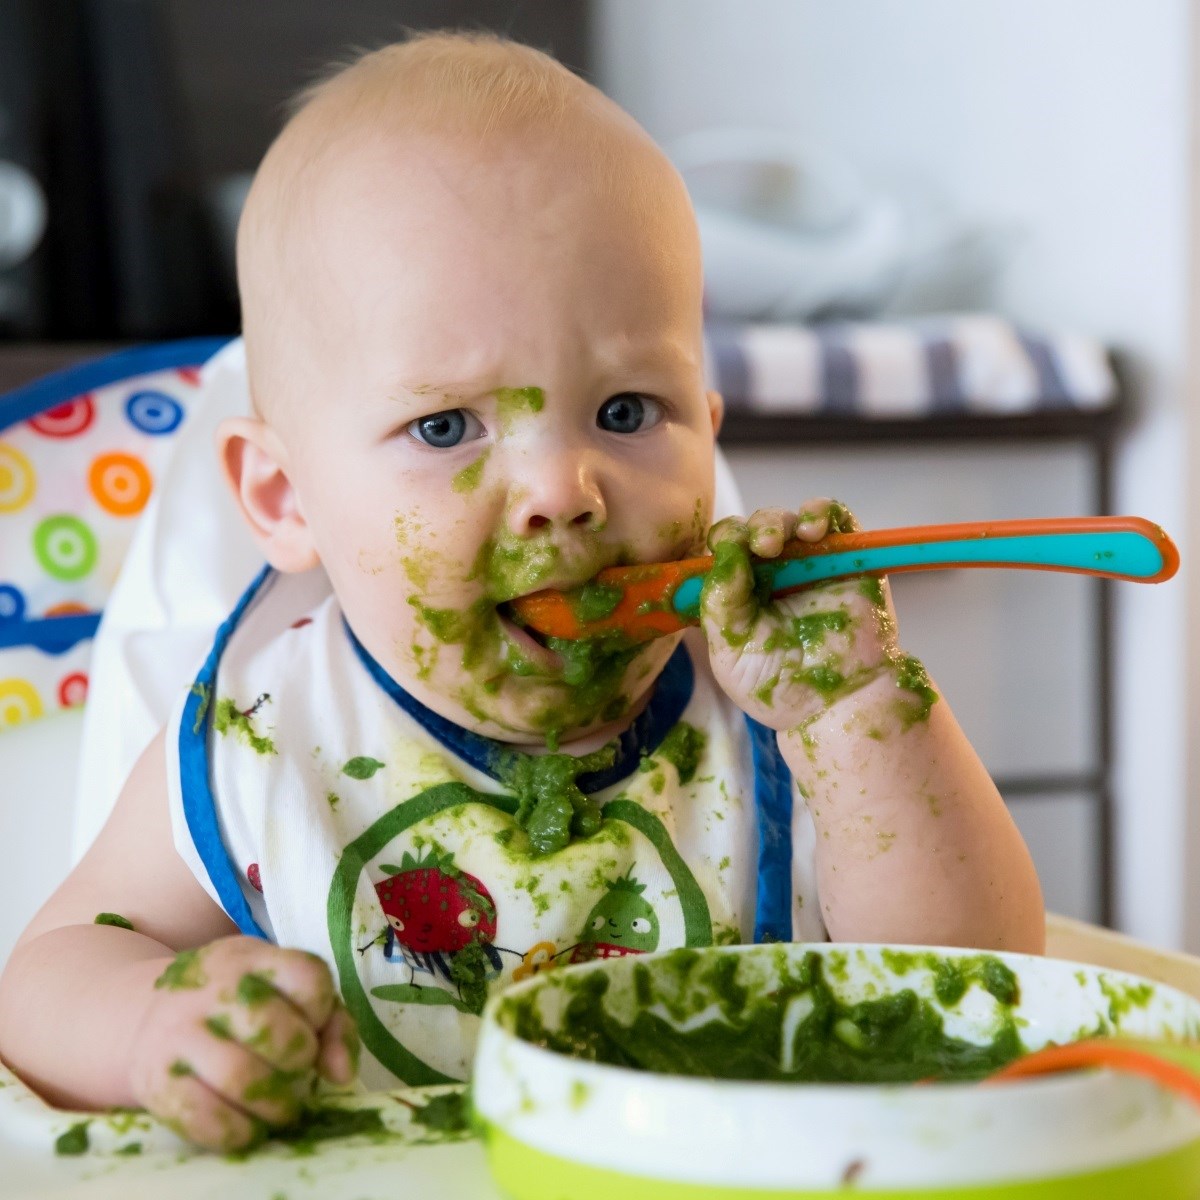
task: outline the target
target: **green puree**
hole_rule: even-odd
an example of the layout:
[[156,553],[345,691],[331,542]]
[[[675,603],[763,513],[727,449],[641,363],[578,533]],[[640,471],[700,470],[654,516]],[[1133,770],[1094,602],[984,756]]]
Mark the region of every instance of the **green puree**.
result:
[[620,586],[592,581],[569,595],[572,609],[578,620],[582,622],[601,620],[611,615],[623,599],[624,591]]
[[778,957],[776,987],[753,987],[739,979],[739,955],[712,956],[681,949],[652,965],[636,964],[631,974],[635,1005],[622,995],[608,996],[612,977],[604,970],[567,973],[554,984],[568,994],[561,1025],[547,1026],[538,1009],[538,988],[500,1000],[499,1019],[521,1038],[554,1051],[591,1061],[667,1074],[719,1079],[825,1083],[834,1082],[888,1083],[978,1079],[1025,1053],[1011,1010],[1018,998],[1017,979],[1001,961],[982,955],[955,962],[935,959],[940,971],[935,984],[939,997],[960,997],[973,982],[997,999],[1000,1010],[991,1042],[977,1044],[947,1035],[939,1008],[908,987],[877,999],[846,1003],[828,985],[823,957],[812,952],[797,960]]
[[505,755],[495,766],[502,783],[518,798],[517,822],[525,829],[534,852],[539,855],[550,854],[565,847],[573,837],[586,838],[598,832],[602,819],[600,809],[594,800],[580,790],[577,781],[581,775],[605,769],[615,761],[616,745],[612,743],[580,758],[564,754],[529,756],[515,751]]
[[134,931],[134,926],[128,919],[119,914],[111,912],[101,912],[96,915],[93,923],[97,925],[102,925],[111,926],[124,929],[130,931]]

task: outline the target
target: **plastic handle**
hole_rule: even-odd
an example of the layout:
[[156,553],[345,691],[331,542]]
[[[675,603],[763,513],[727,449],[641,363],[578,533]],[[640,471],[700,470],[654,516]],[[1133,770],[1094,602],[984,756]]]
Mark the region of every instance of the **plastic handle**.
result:
[[[922,569],[1008,567],[1069,571],[1148,582],[1169,578],[1179,565],[1174,546],[1158,527],[1139,518],[1082,518],[1065,521],[1009,522],[880,531],[829,539],[856,545],[822,550],[819,542],[809,554],[800,546],[798,556],[756,563],[755,570],[776,596],[820,581],[864,573],[892,573]],[[677,613],[693,618],[698,612],[702,575],[684,580],[675,591],[672,602]]]

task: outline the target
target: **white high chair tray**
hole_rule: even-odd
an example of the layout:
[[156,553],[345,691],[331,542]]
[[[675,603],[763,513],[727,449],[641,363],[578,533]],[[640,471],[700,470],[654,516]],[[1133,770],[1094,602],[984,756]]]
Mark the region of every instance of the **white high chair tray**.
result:
[[[369,1134],[316,1142],[310,1150],[273,1142],[240,1161],[196,1151],[143,1115],[100,1116],[52,1109],[0,1064],[0,1195],[5,1200],[157,1200],[167,1194],[175,1200],[266,1200],[282,1195],[289,1200],[361,1200],[365,1196],[414,1195],[426,1200],[503,1200],[489,1178],[482,1144],[477,1140],[437,1140],[412,1120],[413,1105],[452,1088],[402,1090],[356,1098],[354,1106],[377,1108],[389,1134],[382,1139]],[[1058,957],[1131,971],[1200,996],[1200,958],[1155,950],[1097,927],[1051,915],[1048,919],[1048,954]],[[55,1153],[57,1137],[86,1120],[90,1148],[79,1156]],[[120,1152],[135,1142],[142,1146],[139,1153]]]
[[[283,1196],[290,1200],[361,1200],[365,1196],[418,1196],[425,1200],[503,1200],[491,1183],[481,1143],[477,1139],[442,1140],[413,1123],[411,1103],[451,1089],[410,1090],[359,1097],[354,1104],[378,1109],[388,1135],[367,1134],[314,1142],[310,1148],[271,1142],[241,1160],[194,1150],[160,1125],[141,1114],[103,1115],[65,1112],[51,1108],[0,1065],[0,1194],[7,1200],[155,1200],[167,1195],[174,1200],[263,1200]],[[54,1151],[57,1138],[81,1122],[87,1122],[88,1151],[68,1156]],[[135,1154],[121,1149],[136,1144],[142,1148]]]

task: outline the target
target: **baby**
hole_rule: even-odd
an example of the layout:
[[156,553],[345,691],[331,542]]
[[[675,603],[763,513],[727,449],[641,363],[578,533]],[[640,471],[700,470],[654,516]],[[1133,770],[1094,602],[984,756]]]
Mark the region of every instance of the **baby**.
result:
[[[270,565],[230,618],[170,722],[142,756],[98,841],[26,930],[0,983],[0,1054],[51,1102],[77,1106],[143,1105],[200,1146],[234,1150],[295,1119],[318,1077],[343,1085],[359,1076],[371,1088],[465,1078],[484,998],[502,985],[569,962],[691,945],[788,938],[940,943],[1039,952],[1044,928],[1040,889],[1027,852],[993,784],[918,662],[900,652],[886,585],[869,578],[832,582],[775,602],[757,593],[748,556],[776,557],[789,537],[815,542],[852,519],[828,500],[710,525],[721,398],[703,385],[700,254],[694,217],[680,177],[640,127],[597,91],[537,51],[493,38],[436,34],[370,53],[311,91],[263,160],[242,217],[237,254],[254,416],[224,423],[218,452],[246,521]],[[507,602],[545,587],[578,587],[606,566],[670,560],[702,552],[706,538],[717,559],[702,598],[702,629],[631,646],[613,638],[569,645],[537,638],[514,622]]]

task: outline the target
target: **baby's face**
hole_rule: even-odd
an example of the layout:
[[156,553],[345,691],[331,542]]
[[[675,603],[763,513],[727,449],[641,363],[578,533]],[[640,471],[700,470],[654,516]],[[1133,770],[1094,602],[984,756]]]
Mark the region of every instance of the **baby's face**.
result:
[[323,271],[315,304],[324,313],[317,383],[300,408],[275,424],[288,449],[292,483],[318,553],[357,636],[395,679],[436,711],[493,737],[528,743],[603,727],[627,714],[669,656],[677,639],[567,662],[510,621],[505,602],[541,588],[578,586],[605,566],[679,558],[700,548],[711,517],[715,405],[702,384],[700,253],[682,185],[647,152],[634,153],[614,184],[604,187],[586,161],[554,161],[511,140],[484,158],[428,143],[407,146],[399,161],[385,151],[327,189],[320,214]]

